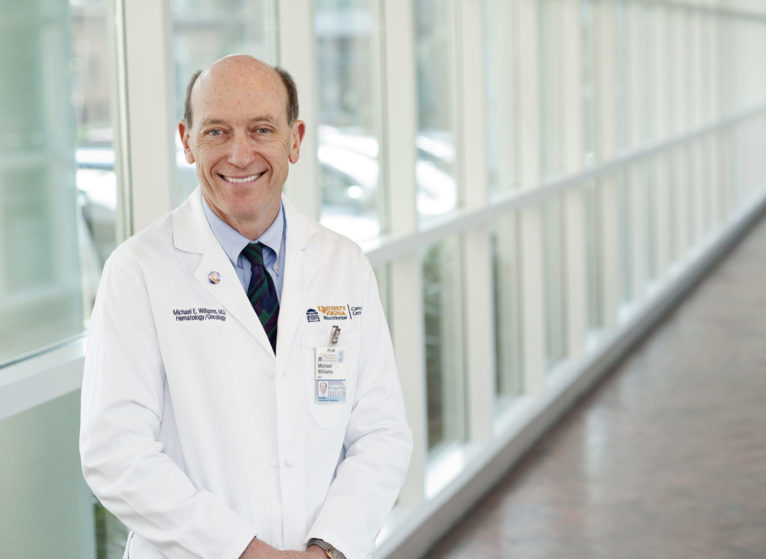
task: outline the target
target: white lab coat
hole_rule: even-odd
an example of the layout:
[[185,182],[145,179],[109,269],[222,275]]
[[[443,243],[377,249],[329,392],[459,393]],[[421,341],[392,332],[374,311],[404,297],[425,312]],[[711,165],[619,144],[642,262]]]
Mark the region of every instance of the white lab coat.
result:
[[[371,267],[358,246],[300,214],[286,201],[286,258],[276,357],[232,266],[205,219],[198,188],[183,205],[119,247],[106,263],[89,331],[83,383],[80,446],[84,476],[98,499],[132,530],[125,556],[135,559],[174,558],[236,559],[254,535],[280,549],[303,549],[309,537],[322,537],[353,559],[368,557],[384,520],[393,505],[406,472],[412,446],[390,340]],[[314,347],[329,345],[332,325],[342,328],[337,345],[345,351],[347,366],[347,396],[345,404],[315,402]],[[325,319],[318,306],[344,307],[346,319]]]

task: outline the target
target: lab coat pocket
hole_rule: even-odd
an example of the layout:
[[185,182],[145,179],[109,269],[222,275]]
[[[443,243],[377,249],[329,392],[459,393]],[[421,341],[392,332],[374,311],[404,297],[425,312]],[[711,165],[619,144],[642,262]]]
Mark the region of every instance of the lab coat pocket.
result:
[[[330,346],[329,334],[304,333],[301,337],[301,343],[304,390],[309,412],[315,422],[324,429],[336,429],[346,426],[353,406],[358,369],[359,334],[355,332],[341,333],[336,346]],[[342,354],[342,359],[326,369],[317,368],[317,364],[327,360],[325,350],[329,347],[335,348],[335,355]]]

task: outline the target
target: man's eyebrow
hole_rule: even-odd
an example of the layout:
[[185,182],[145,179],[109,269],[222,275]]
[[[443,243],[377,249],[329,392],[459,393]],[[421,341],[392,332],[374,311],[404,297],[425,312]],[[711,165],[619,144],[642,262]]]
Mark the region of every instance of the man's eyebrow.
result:
[[[274,115],[265,114],[261,115],[257,115],[248,119],[248,124],[260,123],[264,122],[271,123],[275,123],[278,119]],[[200,126],[221,125],[228,125],[229,122],[220,118],[213,117],[204,119],[200,122]]]
[[258,115],[249,119],[250,124],[251,123],[266,122],[272,123],[276,121],[277,120],[275,116],[273,115],[266,114],[262,115]]
[[201,126],[218,125],[223,124],[227,124],[225,120],[216,118],[209,118],[202,120],[200,123]]

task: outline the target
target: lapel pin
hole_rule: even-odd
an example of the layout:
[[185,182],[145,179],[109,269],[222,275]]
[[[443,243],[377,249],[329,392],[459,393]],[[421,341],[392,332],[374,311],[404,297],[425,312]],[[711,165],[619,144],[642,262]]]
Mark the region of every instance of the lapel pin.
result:
[[208,275],[207,277],[210,284],[215,285],[216,285],[220,282],[221,278],[221,274],[217,271],[211,271]]

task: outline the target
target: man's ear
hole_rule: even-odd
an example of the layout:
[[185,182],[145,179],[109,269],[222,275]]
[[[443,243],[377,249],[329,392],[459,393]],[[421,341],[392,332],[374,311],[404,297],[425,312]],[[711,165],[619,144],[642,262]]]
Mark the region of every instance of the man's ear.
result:
[[306,132],[306,126],[304,121],[297,120],[293,123],[292,132],[292,136],[291,140],[292,142],[289,154],[289,159],[290,163],[294,164],[298,162],[300,151],[300,147]]
[[183,147],[186,160],[189,164],[193,164],[195,160],[194,156],[189,146],[189,137],[190,129],[186,125],[185,120],[181,119],[178,124],[178,130],[179,134]]

